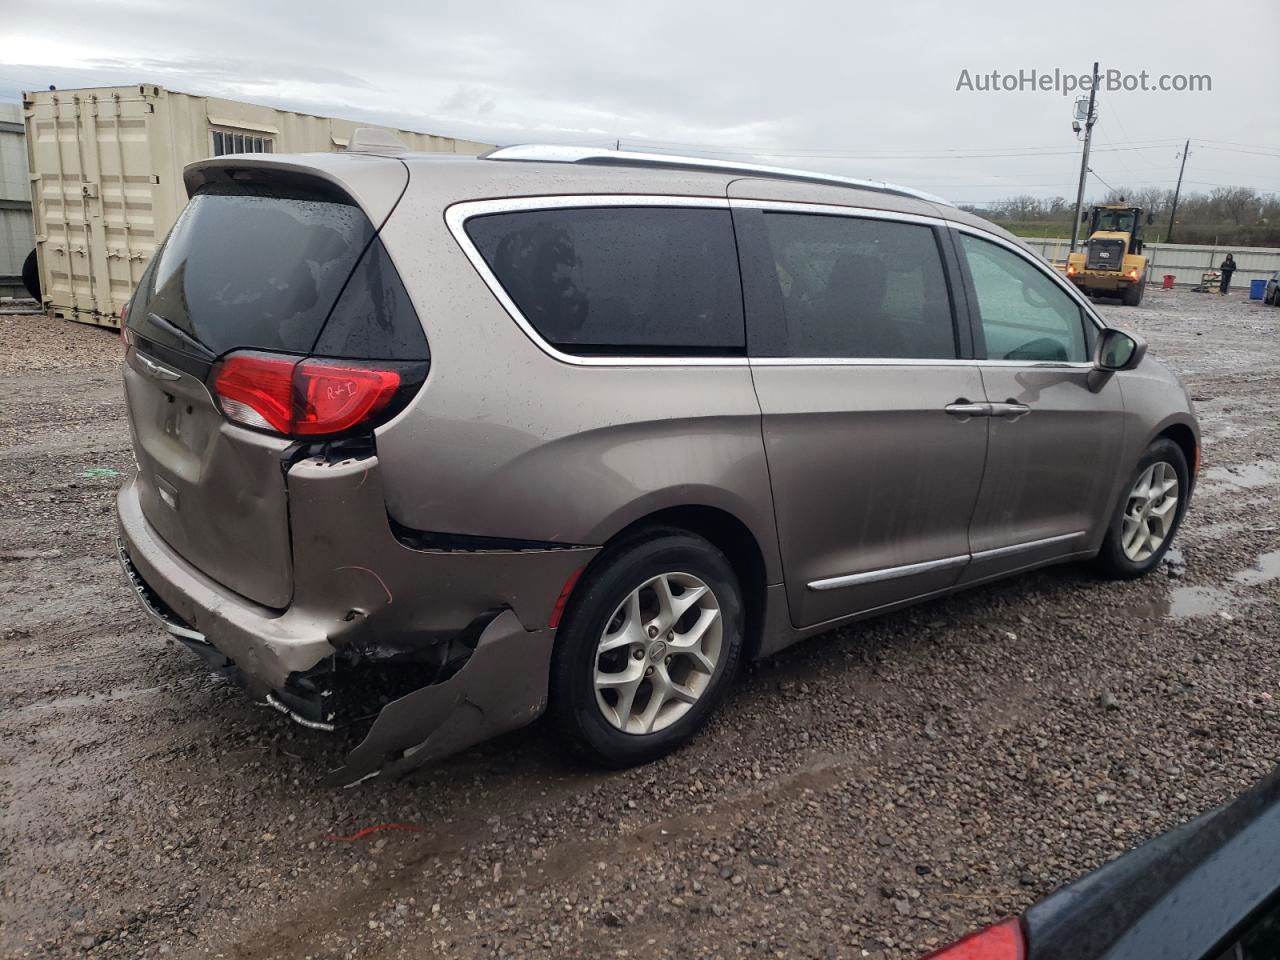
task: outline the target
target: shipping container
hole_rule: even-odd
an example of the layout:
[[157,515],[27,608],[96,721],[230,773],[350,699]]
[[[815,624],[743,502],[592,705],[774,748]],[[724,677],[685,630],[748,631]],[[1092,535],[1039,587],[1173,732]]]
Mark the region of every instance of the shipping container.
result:
[[[211,97],[190,95],[149,85],[44,91],[23,94],[27,157],[31,173],[31,199],[42,299],[46,310],[55,317],[113,327],[156,246],[164,238],[187,200],[181,170],[190,162],[222,154],[328,152],[344,149],[354,129],[372,125]],[[476,154],[492,145],[397,129],[393,133],[412,151]]]
[[33,239],[30,194],[21,107],[17,104],[0,104],[0,297],[27,297],[21,276],[24,263],[33,248]]

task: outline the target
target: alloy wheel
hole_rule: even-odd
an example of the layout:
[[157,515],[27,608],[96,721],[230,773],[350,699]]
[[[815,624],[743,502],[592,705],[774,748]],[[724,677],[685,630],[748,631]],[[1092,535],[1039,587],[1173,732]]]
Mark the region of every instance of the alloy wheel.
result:
[[1179,503],[1179,484],[1176,471],[1170,463],[1159,461],[1147,467],[1140,475],[1130,492],[1122,522],[1121,545],[1126,558],[1136,563],[1145,561],[1158,551],[1171,534]]
[[723,624],[719,602],[709,586],[691,573],[671,572],[652,577],[628,594],[609,619],[598,643],[593,670],[596,699],[603,716],[612,726],[629,734],[648,734],[662,730],[683,717],[709,688],[723,647]]

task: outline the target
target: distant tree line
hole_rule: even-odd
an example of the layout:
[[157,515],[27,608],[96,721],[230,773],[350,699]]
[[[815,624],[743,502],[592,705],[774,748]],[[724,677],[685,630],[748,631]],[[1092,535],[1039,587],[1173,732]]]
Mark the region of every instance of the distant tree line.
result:
[[[1280,247],[1280,194],[1261,194],[1250,187],[1219,187],[1208,193],[1183,192],[1179,199],[1174,241],[1179,243],[1271,247]],[[1017,235],[1070,237],[1075,202],[1062,197],[1048,199],[1022,195],[980,207],[968,206],[963,208],[998,223]],[[1157,188],[1127,190],[1122,188],[1109,192],[1105,203],[1124,201],[1154,215],[1154,224],[1145,228],[1145,240],[1159,243],[1167,238],[1174,191]]]

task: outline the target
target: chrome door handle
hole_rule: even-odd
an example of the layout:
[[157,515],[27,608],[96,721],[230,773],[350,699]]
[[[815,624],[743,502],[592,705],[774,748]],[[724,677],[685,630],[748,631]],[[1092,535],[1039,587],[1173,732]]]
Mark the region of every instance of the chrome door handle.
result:
[[989,415],[993,417],[1008,419],[1016,419],[1030,413],[1032,408],[1028,405],[1013,401],[989,404],[991,409]]
[[972,403],[962,398],[944,407],[944,412],[952,416],[968,418],[973,417],[985,417],[991,415],[990,405],[986,403]]

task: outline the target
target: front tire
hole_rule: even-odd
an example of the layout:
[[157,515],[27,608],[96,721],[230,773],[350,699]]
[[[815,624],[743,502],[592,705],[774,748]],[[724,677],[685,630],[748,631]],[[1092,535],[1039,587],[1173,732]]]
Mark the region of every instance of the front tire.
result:
[[666,528],[646,531],[606,549],[590,566],[574,593],[558,633],[551,671],[549,712],[559,730],[582,755],[603,766],[622,767],[650,762],[676,749],[693,736],[724,699],[736,673],[743,647],[743,610],[739,582],[725,555],[708,541],[684,531]]
[[1125,488],[1125,492],[1115,510],[1097,561],[1100,573],[1114,579],[1132,579],[1145,575],[1158,565],[1169,547],[1185,513],[1190,486],[1189,470],[1182,449],[1171,440],[1163,438],[1153,443],[1141,457]]

